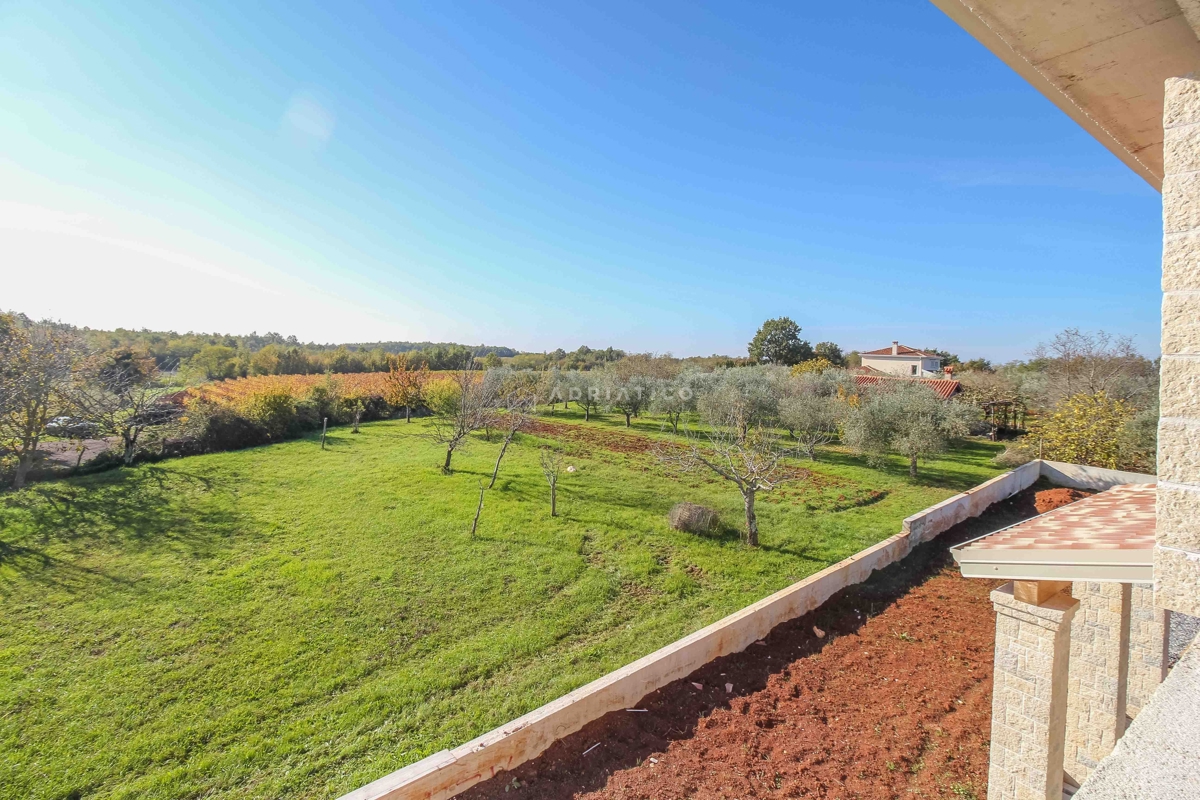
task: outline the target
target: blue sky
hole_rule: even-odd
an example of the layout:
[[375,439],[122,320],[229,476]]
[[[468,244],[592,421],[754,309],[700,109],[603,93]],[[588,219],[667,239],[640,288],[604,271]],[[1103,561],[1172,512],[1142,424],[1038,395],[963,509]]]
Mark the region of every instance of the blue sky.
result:
[[84,325],[237,332],[274,330],[324,342],[394,339],[487,342],[534,350],[583,344],[688,354],[741,353],[762,319],[787,314],[812,338],[863,350],[901,341],[1003,360],[1017,357],[1067,325],[1130,334],[1147,354],[1158,354],[1160,196],[927,1],[893,0],[854,5],[805,3],[411,3],[389,4],[49,2],[0,4],[0,306]]

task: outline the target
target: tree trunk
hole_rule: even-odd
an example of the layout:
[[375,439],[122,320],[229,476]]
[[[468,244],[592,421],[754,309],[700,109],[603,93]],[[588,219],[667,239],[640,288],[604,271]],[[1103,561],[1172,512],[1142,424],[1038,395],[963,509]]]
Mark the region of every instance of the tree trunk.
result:
[[590,420],[590,405],[585,405],[585,422]]
[[515,432],[513,430],[504,440],[496,462],[491,480],[487,488],[490,489],[494,486],[502,460],[505,454],[507,447],[511,441]]
[[12,485],[13,489],[20,489],[24,487],[26,482],[26,477],[32,466],[32,455],[28,454],[24,454],[19,458]]
[[127,467],[132,466],[136,453],[137,432],[125,431],[122,435],[124,444],[123,457],[123,464]]
[[361,416],[361,412],[356,410],[355,413],[354,420],[353,433],[358,435],[359,431],[359,427]]
[[917,475],[917,457],[915,454],[910,456],[909,465],[909,475],[910,479],[916,479]]
[[451,470],[451,461],[453,449],[448,447],[445,459],[442,469],[443,474],[450,474]]
[[755,510],[755,490],[749,489],[743,491],[747,530],[746,542],[750,547],[758,547],[758,525]]
[[631,414],[627,412],[624,412],[625,417],[626,421],[626,426],[627,428],[631,427],[630,418],[631,420]]
[[557,517],[556,504],[556,483],[552,482],[550,485],[551,493],[551,517]]
[[405,405],[405,415],[406,423],[411,423],[411,408],[409,405]]
[[81,443],[78,450],[77,462],[71,472],[72,475],[80,468],[82,460],[86,450],[86,446]]
[[476,512],[473,521],[470,533],[471,538],[474,539],[476,534],[478,524],[484,501],[484,488],[480,481],[480,494]]

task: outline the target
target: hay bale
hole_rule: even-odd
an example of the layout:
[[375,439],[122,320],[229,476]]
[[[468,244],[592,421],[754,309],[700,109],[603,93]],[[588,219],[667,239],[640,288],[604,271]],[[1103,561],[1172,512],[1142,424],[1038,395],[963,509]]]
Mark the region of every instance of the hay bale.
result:
[[692,503],[682,502],[675,505],[670,511],[668,515],[669,524],[673,529],[693,533],[705,533],[714,530],[718,524],[718,515],[714,510]]

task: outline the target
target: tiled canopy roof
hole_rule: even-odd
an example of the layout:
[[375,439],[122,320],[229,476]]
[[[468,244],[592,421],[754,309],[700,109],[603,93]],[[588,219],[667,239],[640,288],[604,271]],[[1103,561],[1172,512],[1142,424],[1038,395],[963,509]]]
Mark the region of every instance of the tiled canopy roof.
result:
[[1079,580],[1148,581],[1152,579],[1152,553],[1154,545],[1156,488],[1154,484],[1129,484],[1118,486],[952,549],[965,576],[1037,580]]
[[858,386],[862,387],[887,385],[886,382],[899,381],[914,381],[930,387],[943,399],[949,399],[960,391],[961,385],[959,381],[946,379],[934,379],[910,378],[880,374],[873,370],[871,374],[855,374],[854,378]]
[[[930,353],[906,346],[902,345],[898,345],[896,354],[932,358],[939,358],[936,354]],[[893,355],[891,346],[880,349],[861,353],[860,355],[867,356],[888,356]]]

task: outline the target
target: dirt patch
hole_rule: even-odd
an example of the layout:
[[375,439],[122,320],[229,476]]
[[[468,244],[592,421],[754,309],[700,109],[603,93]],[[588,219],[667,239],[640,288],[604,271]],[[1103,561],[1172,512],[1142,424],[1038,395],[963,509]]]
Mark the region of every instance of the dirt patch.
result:
[[[989,593],[997,582],[961,579],[947,550],[952,545],[1034,516],[1045,491],[1029,490],[994,506],[983,517],[965,522],[861,584],[842,591],[817,611],[776,628],[764,641],[714,662],[642,699],[636,710],[613,712],[557,743],[538,758],[460,795],[467,800],[504,797],[562,800],[569,798],[710,798],[743,797],[889,798],[905,796],[985,798],[987,780],[994,625]],[[1058,502],[1056,493],[1043,502]]]
[[1041,514],[1069,504],[1095,493],[1091,491],[1068,488],[1056,488],[1036,492],[1035,504],[1037,513]]

